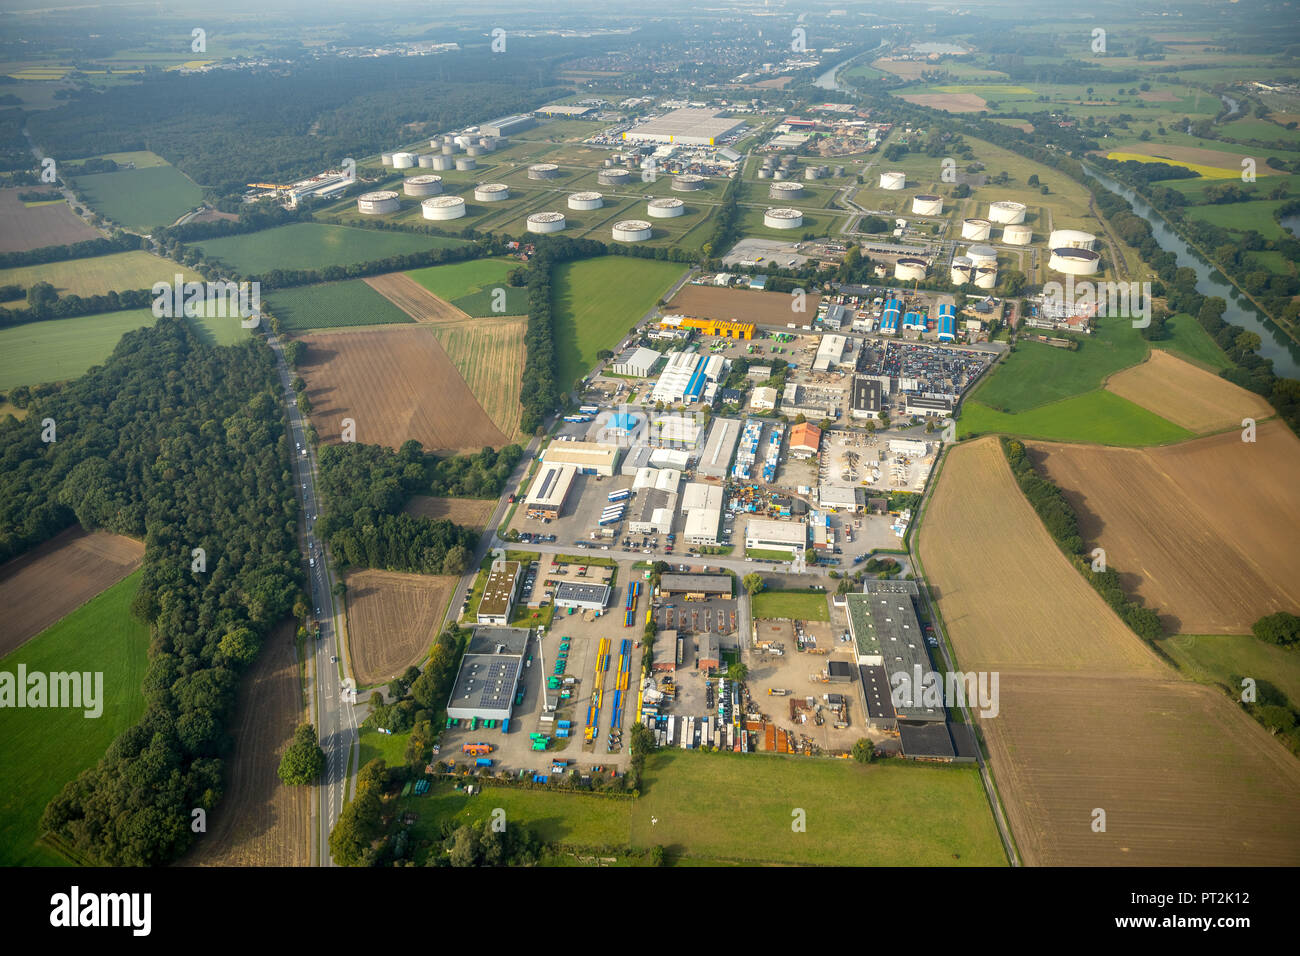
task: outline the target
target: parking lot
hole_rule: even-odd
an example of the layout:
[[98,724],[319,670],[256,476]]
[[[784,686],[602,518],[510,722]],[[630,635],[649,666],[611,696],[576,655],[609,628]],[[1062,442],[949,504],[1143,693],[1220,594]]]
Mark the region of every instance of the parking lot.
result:
[[737,626],[737,611],[736,600],[717,597],[699,601],[687,601],[681,598],[675,598],[655,607],[654,614],[657,629],[674,629],[684,635],[693,635],[703,632],[711,632],[723,637],[734,634]]

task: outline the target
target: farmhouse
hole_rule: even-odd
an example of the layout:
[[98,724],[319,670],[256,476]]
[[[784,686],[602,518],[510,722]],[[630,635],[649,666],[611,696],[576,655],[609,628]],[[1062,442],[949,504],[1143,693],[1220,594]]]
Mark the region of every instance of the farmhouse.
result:
[[580,473],[586,475],[599,475],[609,477],[614,475],[620,450],[616,445],[578,441],[552,442],[543,454],[544,461],[550,464],[571,465]]
[[531,633],[529,629],[497,627],[476,627],[460,666],[447,707],[447,716],[456,719],[504,720],[509,718],[513,701],[521,675],[524,655]]
[[807,529],[803,521],[779,521],[770,519],[752,518],[748,521],[746,532],[746,549],[785,551],[796,557],[802,554],[807,545]]
[[521,567],[518,561],[505,561],[495,563],[489,573],[478,609],[476,622],[481,625],[492,625],[504,627],[509,623],[514,604]]
[[526,516],[532,518],[558,518],[562,510],[577,473],[577,468],[570,464],[562,464],[554,462],[543,462],[526,498]]
[[608,606],[611,589],[608,584],[585,583],[565,581],[557,586],[554,597],[555,608],[574,608],[582,610],[602,611]]

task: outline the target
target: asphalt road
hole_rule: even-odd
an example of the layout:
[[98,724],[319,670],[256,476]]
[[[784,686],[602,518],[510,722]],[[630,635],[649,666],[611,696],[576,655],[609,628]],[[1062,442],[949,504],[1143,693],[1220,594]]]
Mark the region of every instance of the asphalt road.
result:
[[306,643],[309,717],[316,728],[326,759],[326,770],[316,792],[318,801],[312,812],[317,824],[312,850],[312,862],[317,865],[334,865],[329,854],[328,837],[347,799],[350,781],[359,768],[359,736],[353,701],[344,699],[344,686],[355,688],[354,680],[344,684],[346,657],[343,650],[341,611],[335,606],[331,590],[334,582],[322,542],[316,538],[315,529],[319,509],[316,456],[306,437],[306,425],[297,407],[289,370],[277,336],[267,336],[276,357],[289,422],[290,438],[307,453],[294,449],[293,470],[303,515],[301,534],[303,553],[307,559],[311,609],[322,630],[320,638]]

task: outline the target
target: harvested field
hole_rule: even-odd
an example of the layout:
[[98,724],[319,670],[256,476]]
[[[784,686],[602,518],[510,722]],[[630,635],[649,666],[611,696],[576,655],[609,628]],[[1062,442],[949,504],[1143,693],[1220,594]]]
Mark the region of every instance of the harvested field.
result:
[[891,73],[906,79],[918,79],[930,65],[920,61],[910,60],[895,60],[887,58],[881,58],[870,64],[876,69]]
[[[1123,147],[1125,152],[1108,154],[1111,159],[1151,159],[1189,167],[1198,171],[1209,169],[1228,179],[1228,171],[1234,177],[1241,174],[1243,154],[1205,148],[1161,143],[1137,143]],[[1284,171],[1271,167],[1266,161],[1257,164],[1256,175],[1280,174]]]
[[18,192],[36,191],[36,187],[0,188],[0,253],[23,251],[54,245],[68,244],[102,237],[100,233],[77,216],[66,202],[55,204],[27,207],[17,196]]
[[412,498],[404,509],[408,514],[425,517],[435,520],[446,519],[459,525],[480,531],[484,528],[496,505],[496,500],[489,500],[437,497],[421,495]]
[[815,315],[820,301],[820,295],[811,294],[806,297],[806,313],[792,313],[792,298],[789,294],[692,285],[688,283],[671,301],[667,311],[678,312],[697,317],[739,321],[784,328],[792,321],[801,318],[806,322],[808,316]]
[[450,320],[469,320],[470,316],[434,294],[403,273],[390,273],[364,279],[365,283],[418,322],[429,323]]
[[1172,102],[1176,101],[1180,98],[1173,93],[1168,91],[1145,91],[1139,93],[1139,98],[1148,102]]
[[900,95],[901,99],[915,104],[956,113],[978,112],[987,109],[987,102],[979,95],[968,93],[943,93],[941,94],[914,94]]
[[1292,477],[1300,467],[1300,440],[1277,420],[1259,425],[1256,443],[1243,443],[1237,430],[1164,448],[1124,449],[1064,444],[1028,443],[1052,480],[1062,487],[1078,512],[1081,530],[1088,544],[1105,548],[1108,561],[1123,574],[1125,588],[1159,613],[1171,634],[1245,634],[1260,616],[1300,606],[1300,536],[1296,536]]
[[285,786],[276,775],[279,762],[299,723],[304,721],[298,668],[294,648],[294,625],[290,623],[275,630],[244,679],[233,726],[234,750],[227,759],[226,795],[209,816],[209,831],[179,863],[192,866],[308,866],[311,828],[310,804],[315,787]]
[[132,538],[100,532],[89,533],[77,527],[65,531],[21,556],[0,566],[0,605],[5,611],[0,627],[0,656],[5,655],[131,573],[142,564],[144,545]]
[[[1300,860],[1300,763],[1216,689],[1182,680],[1121,623],[1059,551],[1018,489],[995,439],[983,439],[956,446],[944,463],[936,492],[924,516],[918,545],[960,668],[1000,672],[999,715],[980,721],[997,784],[1024,862],[1029,865],[1293,865]],[[1094,808],[1107,811],[1105,833],[1091,830]],[[1216,437],[1150,453],[1157,456],[1222,439]],[[1141,455],[1146,453],[1088,448],[1089,452]],[[1146,527],[1156,527],[1160,518],[1147,513]],[[1232,500],[1251,500],[1247,491]]]
[[492,422],[437,339],[425,329],[407,326],[309,334],[300,338],[306,349],[298,367],[307,383],[307,394],[312,404],[311,418],[323,442],[339,441],[343,417],[355,419],[357,441],[398,447],[409,438],[419,440],[427,450],[440,453],[477,451],[488,445],[496,447],[509,443],[506,435]]
[[1199,433],[1239,427],[1244,416],[1259,419],[1272,416],[1275,412],[1262,397],[1159,349],[1153,349],[1147,361],[1111,376],[1106,385],[1107,390],[1119,395],[1180,426]]
[[432,576],[372,570],[347,574],[348,654],[359,687],[366,687],[388,681],[397,676],[408,666],[419,663],[428,651],[458,580],[456,576]]
[[512,439],[517,437],[522,416],[522,406],[520,402],[521,380],[525,359],[526,316],[492,318],[476,318],[461,322],[441,322],[432,327],[432,333],[439,341],[491,420],[502,433]]

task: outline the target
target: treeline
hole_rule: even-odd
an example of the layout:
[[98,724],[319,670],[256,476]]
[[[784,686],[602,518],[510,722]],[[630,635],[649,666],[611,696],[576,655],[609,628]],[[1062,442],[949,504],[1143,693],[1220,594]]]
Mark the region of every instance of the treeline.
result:
[[1110,173],[1135,184],[1149,185],[1151,183],[1164,180],[1199,178],[1200,174],[1189,168],[1161,162],[1145,162],[1133,160],[1116,161],[1102,156],[1092,157],[1095,163]]
[[402,511],[412,495],[429,493],[428,463],[420,444],[412,439],[395,452],[385,446],[350,443],[322,446],[319,453],[321,485],[325,508],[318,527],[340,568],[357,567],[431,574],[459,574],[464,570],[477,543],[477,534],[450,521],[408,515]]
[[163,247],[171,244],[206,240],[254,232],[303,221],[311,221],[312,215],[305,210],[288,210],[276,204],[257,203],[243,207],[235,220],[221,219],[180,224],[155,228],[151,234]]
[[485,446],[478,454],[457,456],[441,459],[434,459],[429,468],[428,494],[436,496],[496,499],[501,495],[509,476],[522,456],[523,450],[518,444],[510,444],[497,451]]
[[90,258],[121,252],[147,248],[147,241],[131,234],[123,234],[112,239],[99,238],[68,244],[48,246],[30,250],[11,252],[0,254],[0,269],[42,264],[73,259]]
[[722,201],[715,212],[713,228],[709,238],[703,245],[701,251],[706,258],[714,254],[723,255],[736,237],[736,230],[740,212],[737,199],[739,177],[729,181],[725,189]]
[[[145,540],[143,578],[130,612],[153,630],[143,685],[144,715],[114,741],[98,764],[64,786],[45,810],[40,827],[55,834],[78,855],[105,865],[158,865],[182,855],[194,838],[189,825],[195,808],[211,812],[223,793],[223,763],[239,680],[275,624],[288,616],[300,591],[294,525],[297,506],[288,479],[285,431],[271,351],[261,340],[227,348],[206,347],[182,320],[162,319],[153,328],[125,334],[105,364],[36,403],[26,422],[0,421],[0,560],[11,558],[75,523]],[[57,442],[43,443],[39,423],[49,417],[57,423]],[[192,571],[196,547],[204,549],[206,570]]]
[[362,263],[330,266],[323,269],[296,270],[274,269],[264,273],[243,274],[219,264],[219,260],[197,260],[192,267],[209,279],[225,278],[240,281],[260,281],[263,292],[273,290],[414,269],[484,257],[487,253],[477,243],[445,248],[434,248],[418,252],[395,255]]
[[115,291],[89,296],[81,296],[74,294],[59,297],[49,282],[38,282],[27,290],[28,308],[0,310],[0,327],[10,327],[30,322],[69,318],[78,316],[130,309],[151,308],[154,298],[152,290],[137,290]]
[[600,256],[607,250],[604,244],[595,240],[547,237],[538,240],[535,245],[535,254],[530,263],[527,287],[529,295],[528,323],[525,337],[526,357],[522,378],[521,401],[523,412],[520,428],[525,433],[533,433],[560,402],[560,397],[573,383],[556,382],[557,367],[554,343],[554,322],[552,292],[552,272],[554,267],[564,262]]
[[1072,563],[1123,621],[1140,637],[1151,643],[1163,636],[1163,628],[1155,612],[1128,598],[1121,586],[1119,573],[1107,566],[1105,571],[1093,571],[1091,562],[1084,554],[1085,544],[1079,529],[1077,515],[1059,487],[1038,473],[1021,441],[1003,437],[1000,444],[1020,488],[1053,539],[1066,553]]

